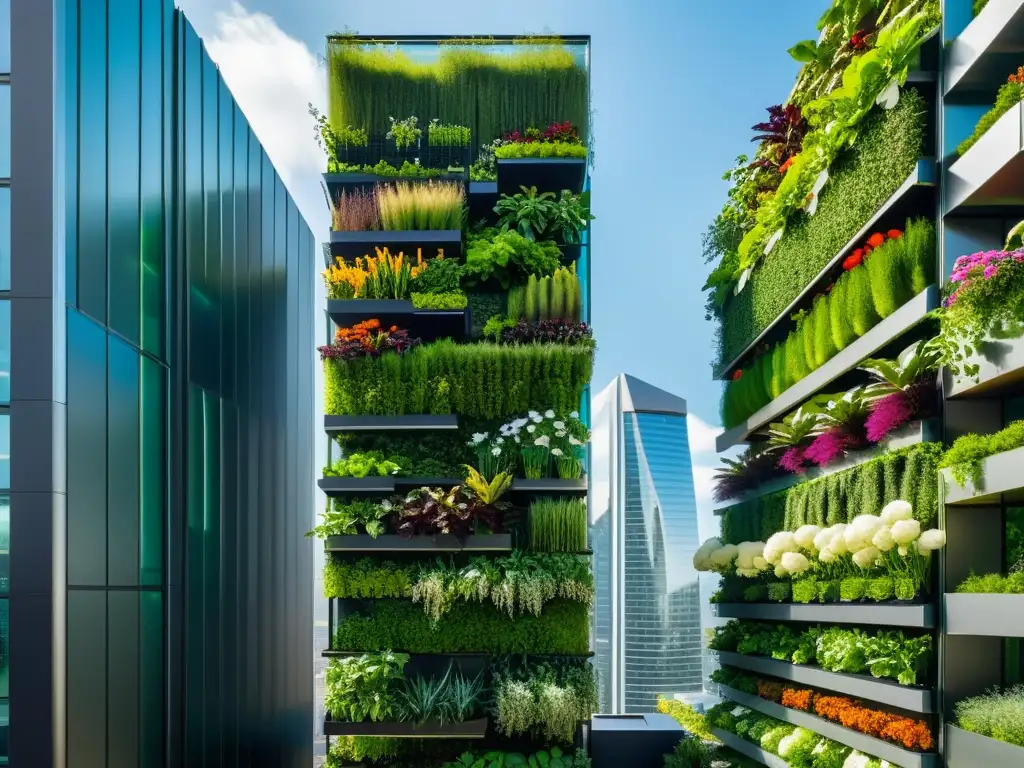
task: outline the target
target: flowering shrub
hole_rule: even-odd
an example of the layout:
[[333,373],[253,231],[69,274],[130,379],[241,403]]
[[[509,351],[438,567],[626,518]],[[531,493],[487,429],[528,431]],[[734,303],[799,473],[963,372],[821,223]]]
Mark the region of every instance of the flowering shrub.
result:
[[519,321],[513,325],[504,327],[500,332],[499,341],[504,344],[527,344],[536,342],[549,343],[559,343],[569,345],[593,344],[592,329],[587,323],[570,320],[543,320],[535,322]]
[[364,357],[378,357],[387,352],[404,353],[420,343],[419,339],[410,339],[408,332],[393,325],[386,330],[382,330],[380,320],[370,319],[349,328],[338,328],[333,344],[318,347],[322,360],[333,359],[349,361]]
[[1024,250],[1010,251],[988,251],[960,257],[955,261],[946,295],[940,327],[944,354],[942,362],[958,375],[976,376],[979,369],[977,364],[969,362],[968,358],[975,353],[986,336],[997,338],[1015,338],[1024,334]]
[[578,129],[568,121],[552,123],[543,132],[534,127],[527,128],[524,132],[512,131],[504,135],[504,141],[508,143],[546,143],[559,142],[570,144],[581,144]]
[[473,434],[469,444],[477,453],[482,473],[488,477],[499,471],[521,468],[526,478],[535,479],[551,476],[552,462],[560,478],[579,479],[583,474],[583,447],[590,438],[590,432],[580,420],[578,411],[574,411],[567,415],[561,415],[550,409],[542,413],[532,410],[526,415],[503,424],[494,436],[486,432]]
[[[329,299],[406,299],[409,294],[410,281],[427,270],[429,262],[425,262],[422,257],[422,249],[417,249],[415,264],[401,252],[393,256],[387,248],[375,248],[376,255],[356,258],[352,264],[348,264],[342,257],[336,257],[335,262],[321,273],[324,279]],[[437,259],[444,259],[443,251],[439,250]]]

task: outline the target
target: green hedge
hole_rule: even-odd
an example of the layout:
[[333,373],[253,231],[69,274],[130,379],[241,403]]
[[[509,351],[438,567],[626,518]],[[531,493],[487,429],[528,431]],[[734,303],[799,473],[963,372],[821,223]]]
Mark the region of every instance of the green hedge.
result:
[[480,653],[513,654],[526,653],[581,654],[589,651],[590,608],[582,603],[558,600],[548,603],[541,616],[524,615],[513,620],[490,605],[475,603],[455,603],[440,621],[433,623],[419,604],[400,600],[377,600],[368,615],[350,615],[340,621],[333,646],[336,650],[369,652],[391,649],[412,653]]
[[554,344],[502,345],[488,343],[460,344],[445,340],[420,346],[402,355],[388,353],[376,358],[361,358],[347,363],[331,358],[324,361],[326,413],[344,415],[449,414],[487,419],[497,419],[536,410],[552,409],[568,413],[579,408],[584,389],[591,379],[593,364],[593,347]]
[[878,514],[884,505],[893,500],[904,499],[913,505],[915,518],[925,527],[934,524],[938,510],[938,468],[943,446],[938,443],[923,443],[918,445],[890,452],[857,466],[796,485],[788,489],[729,507],[722,514],[721,530],[723,542],[735,544],[745,541],[764,541],[774,533],[783,530],[793,531],[805,524],[825,526],[849,522],[859,514]]
[[858,143],[830,169],[830,180],[821,195],[816,214],[812,218],[801,214],[788,227],[785,235],[755,271],[748,286],[730,301],[724,311],[720,337],[720,365],[729,362],[785,309],[909,176],[924,149],[925,101],[914,89],[906,89],[894,109],[888,111],[876,110],[865,122]]

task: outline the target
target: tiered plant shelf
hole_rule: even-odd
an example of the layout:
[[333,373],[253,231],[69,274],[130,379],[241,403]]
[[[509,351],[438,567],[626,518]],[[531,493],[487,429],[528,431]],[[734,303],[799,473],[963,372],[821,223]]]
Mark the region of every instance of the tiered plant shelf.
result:
[[564,190],[569,190],[577,194],[583,190],[586,176],[587,162],[586,158],[518,158],[502,159],[497,159],[499,193],[511,195],[521,191],[521,187],[537,187],[538,192],[551,192],[557,194]]
[[944,66],[945,97],[947,102],[994,101],[997,87],[1005,81],[1006,76],[1020,65],[1019,53],[1024,47],[1024,0],[989,0],[984,8],[948,46]]
[[817,667],[799,665],[767,658],[730,652],[718,652],[720,662],[726,665],[817,688],[833,691],[917,713],[931,713],[935,711],[933,694],[930,689],[901,685],[893,681],[878,679],[868,676],[829,672]]
[[[444,478],[408,476],[390,476],[388,477],[325,477],[318,481],[319,487],[330,496],[391,494],[400,489],[408,489],[422,487],[451,487],[463,484],[464,478],[452,477]],[[588,488],[586,479],[570,480],[552,478],[539,480],[513,479],[510,493],[526,496],[547,496],[551,495],[586,496]]]
[[378,230],[376,231],[332,231],[330,243],[332,256],[353,259],[373,254],[375,248],[387,248],[394,254],[401,252],[414,257],[417,249],[422,248],[426,255],[431,255],[438,249],[443,249],[446,258],[461,259],[462,249],[462,230]]
[[324,420],[324,428],[327,433],[380,432],[393,431],[449,431],[458,429],[458,417],[453,414],[436,415],[430,414],[410,414],[394,416],[377,416],[373,415],[351,416],[325,415]]
[[1024,764],[1024,748],[1007,742],[991,738],[964,730],[948,723],[945,729],[945,744],[944,755],[946,768],[1009,768],[1013,768]]
[[950,506],[987,506],[995,504],[1015,504],[1024,501],[1024,447],[990,456],[982,461],[982,486],[977,488],[969,478],[962,488],[953,478],[950,470],[944,470],[942,476],[945,486],[945,505]]
[[719,435],[716,439],[717,452],[724,452],[747,441],[752,435],[772,422],[780,419],[842,376],[857,368],[865,359],[875,356],[919,325],[938,304],[938,290],[934,287],[930,287],[907,303],[825,363],[739,425]]
[[427,341],[448,338],[459,341],[467,339],[470,333],[471,317],[469,308],[449,310],[429,309],[417,309],[410,300],[377,300],[363,299],[341,300],[333,299],[328,301],[327,313],[338,327],[348,327],[372,319],[379,319],[384,327],[396,325],[405,329],[414,337]]
[[845,624],[906,627],[930,629],[936,626],[936,607],[933,603],[915,604],[790,604],[768,603],[724,603],[712,605],[712,611],[719,618],[758,620],[767,622],[784,621],[832,624]]
[[325,552],[351,553],[447,553],[471,552],[475,553],[496,552],[507,552],[512,550],[512,534],[471,535],[461,539],[452,534],[439,534],[431,536],[413,536],[406,538],[392,534],[386,534],[375,537],[365,534],[342,536],[331,536],[326,539]]
[[369,189],[377,184],[402,182],[413,183],[424,183],[434,181],[455,181],[466,182],[466,172],[446,172],[432,177],[418,176],[411,177],[403,176],[388,176],[370,173],[352,172],[344,173],[323,173],[323,182],[327,188],[330,199],[334,200],[343,191],[348,191],[354,189]]
[[1007,112],[962,156],[949,167],[947,184],[945,213],[961,215],[968,213],[983,216],[993,216],[995,208],[1024,209],[1024,196],[1019,181],[1024,171],[1024,102]]
[[968,358],[968,362],[980,366],[976,377],[965,376],[958,377],[948,370],[944,374],[944,391],[947,399],[996,398],[1024,390],[1024,338],[1002,340],[998,339],[989,339],[983,342],[978,352]]
[[888,761],[894,765],[904,768],[941,768],[941,761],[937,754],[915,752],[901,748],[890,742],[875,738],[844,727],[836,723],[799,710],[793,709],[765,699],[724,686],[719,686],[720,695],[746,707],[795,726],[804,728],[865,753]]

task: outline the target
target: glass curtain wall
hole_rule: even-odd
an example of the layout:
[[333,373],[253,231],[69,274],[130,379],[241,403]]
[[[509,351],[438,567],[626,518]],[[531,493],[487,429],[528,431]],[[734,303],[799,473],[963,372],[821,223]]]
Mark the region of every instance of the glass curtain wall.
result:
[[10,71],[10,0],[0,0],[0,765],[8,763],[9,693],[9,593],[10,504],[9,499],[10,477],[10,349],[11,327],[10,291],[11,240],[10,199],[11,120]]

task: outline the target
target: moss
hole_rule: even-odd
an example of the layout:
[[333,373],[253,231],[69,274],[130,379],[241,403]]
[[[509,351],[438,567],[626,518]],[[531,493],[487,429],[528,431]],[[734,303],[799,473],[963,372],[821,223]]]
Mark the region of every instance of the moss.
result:
[[746,289],[730,300],[723,315],[721,338],[721,361],[729,361],[766,327],[772,323],[908,177],[923,152],[925,100],[913,89],[907,89],[894,109],[887,111],[877,110],[866,120],[857,144],[834,165],[814,217],[799,215],[789,224],[785,235],[754,273]]

